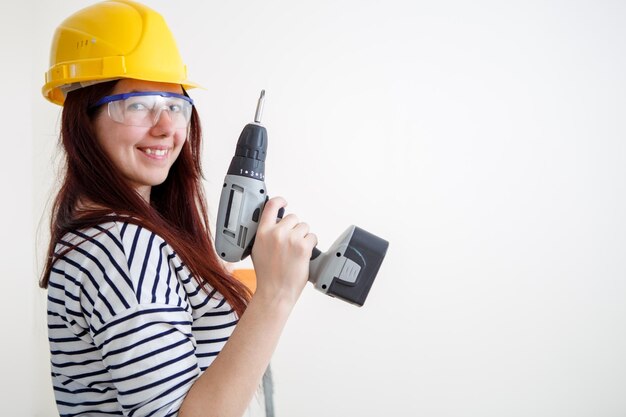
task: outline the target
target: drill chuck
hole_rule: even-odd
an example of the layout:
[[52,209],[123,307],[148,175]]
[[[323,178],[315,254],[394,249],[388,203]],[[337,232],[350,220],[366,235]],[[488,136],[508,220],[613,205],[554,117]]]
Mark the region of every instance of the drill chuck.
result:
[[242,131],[238,140],[235,153],[228,170],[227,175],[239,175],[263,181],[265,177],[265,163],[267,148],[267,130],[260,124],[264,104],[265,90],[262,90],[258,101],[254,119],[254,123],[247,124]]
[[235,154],[231,161],[227,174],[244,176],[260,180],[264,180],[265,176],[265,163],[267,148],[267,133],[266,128],[258,124],[251,123],[246,125],[241,133],[237,143]]

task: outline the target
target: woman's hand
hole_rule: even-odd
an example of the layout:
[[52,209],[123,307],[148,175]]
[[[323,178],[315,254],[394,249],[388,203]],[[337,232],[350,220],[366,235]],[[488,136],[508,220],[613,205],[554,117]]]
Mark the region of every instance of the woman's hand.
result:
[[310,258],[317,241],[316,235],[308,233],[309,227],[291,214],[277,222],[278,210],[287,205],[283,198],[273,198],[267,202],[259,223],[252,252],[252,256],[257,277],[257,289],[228,341],[214,361],[196,381],[187,395],[180,410],[179,416],[206,416],[209,409],[211,415],[242,416],[258,387],[289,316],[308,279]]
[[317,237],[309,232],[309,226],[305,223],[301,223],[294,214],[290,214],[277,221],[278,211],[282,208],[288,204],[282,197],[276,197],[269,200],[266,204],[260,219],[252,252],[252,257],[257,277],[257,287],[255,295],[294,304],[299,297],[307,281],[309,273],[309,263],[313,248],[317,245]]

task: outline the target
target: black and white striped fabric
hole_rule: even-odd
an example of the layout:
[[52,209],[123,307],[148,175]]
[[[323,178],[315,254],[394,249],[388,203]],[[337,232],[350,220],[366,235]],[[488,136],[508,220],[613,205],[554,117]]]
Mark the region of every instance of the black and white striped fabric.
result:
[[237,317],[223,297],[215,291],[208,293],[200,287],[172,248],[161,238],[150,231],[129,223],[112,222],[84,231],[69,234],[57,246],[58,251],[78,243],[77,247],[55,262],[50,278],[48,293],[48,321],[54,391],[60,416],[104,416],[117,415],[140,416],[175,416],[185,395],[197,377],[208,367],[227,341],[237,322]]

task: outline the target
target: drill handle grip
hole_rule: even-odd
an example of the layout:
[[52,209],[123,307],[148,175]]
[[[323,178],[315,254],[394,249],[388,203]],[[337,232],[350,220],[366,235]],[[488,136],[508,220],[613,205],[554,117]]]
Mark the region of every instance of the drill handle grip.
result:
[[312,261],[316,259],[316,258],[322,254],[322,252],[316,247],[314,247],[312,251],[312,255],[310,259]]

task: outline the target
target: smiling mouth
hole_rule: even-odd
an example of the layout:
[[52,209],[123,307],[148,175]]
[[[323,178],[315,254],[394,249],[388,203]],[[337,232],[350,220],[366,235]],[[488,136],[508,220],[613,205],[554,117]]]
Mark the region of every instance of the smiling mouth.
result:
[[150,156],[155,156],[160,157],[165,156],[169,153],[169,149],[145,148],[139,148],[141,151]]

